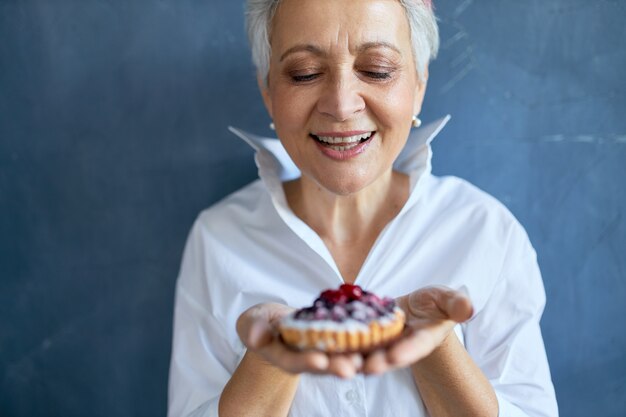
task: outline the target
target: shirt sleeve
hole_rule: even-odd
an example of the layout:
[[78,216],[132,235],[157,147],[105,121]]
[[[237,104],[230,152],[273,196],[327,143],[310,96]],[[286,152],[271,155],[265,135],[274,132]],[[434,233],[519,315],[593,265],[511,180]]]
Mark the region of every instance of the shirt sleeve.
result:
[[238,356],[228,342],[228,336],[223,324],[212,314],[211,298],[208,290],[209,282],[210,261],[206,259],[208,252],[200,223],[198,220],[192,229],[185,248],[180,273],[177,281],[174,314],[172,353],[170,367],[168,399],[168,417],[218,417],[218,401],[223,388],[231,376],[230,369],[237,364]]
[[541,276],[534,251],[523,228],[517,222],[509,238],[508,245],[501,273],[484,307],[466,324],[465,335],[466,348],[490,381],[495,391],[499,404],[499,417],[558,417],[557,405],[539,323],[545,304],[545,294]]

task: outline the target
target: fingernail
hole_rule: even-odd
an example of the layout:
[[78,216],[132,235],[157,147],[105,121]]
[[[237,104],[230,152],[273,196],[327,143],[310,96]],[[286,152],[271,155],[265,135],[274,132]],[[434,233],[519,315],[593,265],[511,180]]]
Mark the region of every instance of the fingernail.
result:
[[354,367],[358,370],[360,370],[362,368],[363,364],[363,359],[361,355],[354,355],[352,356],[352,360]]

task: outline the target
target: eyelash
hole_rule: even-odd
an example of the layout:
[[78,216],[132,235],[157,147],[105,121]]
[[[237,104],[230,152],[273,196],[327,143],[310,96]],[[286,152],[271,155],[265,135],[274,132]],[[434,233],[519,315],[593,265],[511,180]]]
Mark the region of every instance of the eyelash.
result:
[[[391,78],[392,72],[383,72],[365,71],[361,71],[361,73],[370,78],[377,81],[383,81]],[[291,78],[295,83],[304,83],[312,81],[319,77],[322,74],[318,73],[313,74],[299,75],[292,75]]]
[[292,80],[296,83],[302,83],[311,81],[318,77],[320,74],[318,73],[314,73],[316,74],[296,75],[291,76]]
[[363,71],[361,72],[370,78],[377,80],[385,80],[391,78],[391,72],[379,72],[367,71]]

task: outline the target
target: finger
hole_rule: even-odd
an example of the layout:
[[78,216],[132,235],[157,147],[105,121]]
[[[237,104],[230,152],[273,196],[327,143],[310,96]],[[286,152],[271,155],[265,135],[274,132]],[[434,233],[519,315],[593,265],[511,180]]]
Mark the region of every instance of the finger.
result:
[[428,336],[423,337],[412,337],[406,340],[400,341],[389,350],[386,355],[386,360],[395,366],[400,367],[407,366],[414,363],[427,356],[434,350],[435,346]]
[[249,348],[255,350],[267,345],[271,343],[275,338],[274,332],[271,326],[267,322],[263,320],[258,319],[252,321],[248,328],[246,336],[246,340],[244,340],[244,344]]
[[402,296],[395,299],[396,302],[399,307],[406,313],[410,312],[409,301],[411,294],[407,294],[407,295]]
[[334,374],[342,378],[347,379],[352,378],[362,366],[362,359],[356,359],[361,355],[334,355],[330,357],[328,369],[329,372]]
[[369,374],[381,374],[389,369],[389,365],[386,354],[384,350],[377,350],[370,353],[365,359],[363,369],[364,373]]
[[288,372],[293,373],[311,372],[312,373],[327,373],[329,370],[329,359],[327,355],[323,353],[315,351],[305,351],[301,352],[288,349],[281,341],[275,340],[272,343],[258,350],[258,353],[262,355],[268,362]]
[[457,322],[463,322],[471,318],[473,311],[472,303],[467,295],[460,291],[451,289],[447,287],[431,287],[430,290],[431,290],[438,308],[443,312],[446,317]]
[[463,322],[467,320],[472,317],[473,311],[473,307],[471,302],[468,297],[463,294],[457,292],[457,293],[448,299],[446,305],[446,311],[450,319],[455,321],[459,323]]
[[362,354],[358,353],[355,353],[349,356],[357,372],[361,371],[363,367],[364,361]]
[[387,352],[387,360],[392,364],[399,367],[410,365],[426,357],[437,347],[441,344],[454,325],[454,321],[446,320],[415,331],[414,331],[394,344]]
[[244,344],[250,348],[257,349],[271,342],[276,336],[276,328],[279,321],[292,310],[291,308],[280,304],[272,303],[262,303],[249,308],[239,316],[236,325],[237,332]]
[[434,286],[420,289],[409,294],[405,297],[406,309],[409,317],[433,319],[446,319],[448,318],[445,306],[447,301],[447,295],[451,290],[446,287],[435,287]]

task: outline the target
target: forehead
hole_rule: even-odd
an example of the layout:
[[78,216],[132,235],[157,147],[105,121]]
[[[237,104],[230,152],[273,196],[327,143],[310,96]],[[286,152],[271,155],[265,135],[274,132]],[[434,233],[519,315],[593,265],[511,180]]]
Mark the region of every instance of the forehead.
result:
[[410,31],[404,11],[398,0],[282,0],[272,23],[271,40],[273,58],[280,57],[284,51],[296,45],[311,45],[328,52],[346,52],[355,53],[364,44],[378,43],[392,45],[403,54],[410,53]]

